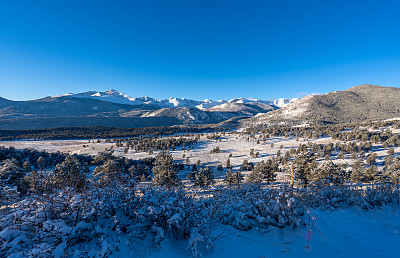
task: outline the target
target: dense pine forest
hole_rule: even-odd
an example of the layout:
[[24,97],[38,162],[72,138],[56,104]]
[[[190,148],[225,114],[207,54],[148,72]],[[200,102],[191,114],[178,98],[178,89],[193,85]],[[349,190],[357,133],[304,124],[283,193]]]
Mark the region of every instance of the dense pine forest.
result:
[[53,140],[76,139],[98,139],[124,137],[134,137],[146,135],[151,135],[155,136],[162,135],[169,135],[181,133],[193,133],[224,130],[216,126],[195,126],[185,127],[181,126],[171,127],[155,127],[133,128],[105,127],[97,126],[90,127],[67,127],[46,129],[28,130],[0,130],[0,140],[42,140]]

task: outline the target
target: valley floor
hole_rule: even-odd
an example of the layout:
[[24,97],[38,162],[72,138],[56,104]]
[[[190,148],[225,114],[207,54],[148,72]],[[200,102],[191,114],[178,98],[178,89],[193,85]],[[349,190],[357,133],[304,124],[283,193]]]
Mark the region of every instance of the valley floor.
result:
[[[400,241],[400,205],[396,202],[383,206],[377,206],[368,210],[355,206],[343,208],[323,210],[312,208],[309,214],[303,215],[304,225],[300,228],[293,229],[289,226],[282,228],[270,226],[268,230],[254,228],[248,231],[238,230],[231,226],[217,224],[213,232],[214,236],[222,236],[214,242],[215,246],[212,250],[206,250],[203,246],[198,248],[204,257],[322,257],[326,258],[335,257],[400,257],[399,245]],[[325,137],[310,140],[302,138],[298,139],[294,137],[276,137],[257,143],[257,139],[248,139],[248,135],[242,136],[238,134],[227,134],[218,140],[211,140],[206,137],[212,134],[204,134],[190,151],[179,148],[171,151],[174,160],[185,164],[188,157],[191,164],[200,163],[214,168],[220,164],[224,166],[229,158],[234,170],[239,170],[243,160],[256,163],[274,156],[280,150],[282,154],[308,142],[323,144],[339,142],[329,137]],[[103,140],[96,142],[85,140],[56,140],[52,141],[18,141],[0,142],[0,146],[11,147],[18,149],[31,148],[45,151],[95,155],[112,147],[116,156],[122,156],[136,160],[156,156],[159,151],[155,151],[151,155],[146,152],[136,152],[130,148],[126,154],[123,147],[117,148],[115,143],[111,143]],[[174,240],[170,238],[165,238],[158,247],[152,247],[153,243],[149,240],[133,240],[126,234],[121,236],[118,251],[112,253],[111,257],[149,257],[153,258],[186,257],[199,257],[187,249],[188,240]],[[377,166],[382,167],[383,159],[387,154],[388,148],[382,148],[382,143],[372,144],[371,152],[377,153]],[[347,154],[340,160],[335,152],[330,158],[336,163],[346,162],[351,164],[354,160]],[[221,184],[226,172],[226,168],[222,171],[213,170],[217,184]],[[280,182],[288,180],[287,174],[279,172],[277,177]],[[186,165],[185,170],[181,171],[181,178],[185,180],[188,170]],[[259,157],[250,157],[250,149],[259,153]],[[209,153],[216,147],[221,148],[221,153]],[[400,147],[394,147],[395,157],[400,153]],[[190,181],[186,180],[186,186],[191,186]],[[96,250],[97,246],[92,245],[92,250]],[[336,198],[323,196],[323,199]],[[400,133],[397,128],[393,133]],[[244,176],[250,171],[243,171]],[[321,156],[318,161],[322,161]]]
[[[344,143],[343,141],[335,140],[330,137],[323,137],[316,139],[309,139],[290,137],[275,137],[269,138],[265,143],[261,140],[257,144],[257,134],[255,139],[247,139],[248,135],[240,136],[237,134],[227,134],[218,140],[211,140],[206,138],[212,133],[202,135],[194,149],[189,151],[179,148],[170,151],[175,161],[186,164],[186,159],[189,158],[191,164],[196,164],[199,160],[202,165],[211,166],[215,168],[220,164],[225,167],[228,157],[232,166],[233,170],[239,170],[244,160],[255,163],[265,160],[277,155],[278,150],[283,154],[292,149],[297,149],[300,144],[314,143],[321,144],[335,143],[339,142]],[[54,152],[58,151],[73,154],[83,154],[94,155],[107,149],[114,148],[113,155],[124,157],[136,160],[156,156],[159,151],[155,151],[151,155],[146,152],[136,152],[131,149],[125,155],[124,151],[125,147],[116,147],[115,143],[106,142],[103,138],[100,143],[92,142],[88,143],[88,140],[56,140],[34,141],[27,140],[17,141],[1,141],[0,146],[11,147],[18,149],[31,148],[41,151]],[[381,148],[382,144],[374,144],[371,151],[377,154],[377,159],[378,167],[383,164],[383,160],[387,153],[387,149]],[[333,156],[332,159],[334,163],[347,163],[351,164],[355,161],[346,153],[344,159],[339,159]],[[214,170],[214,174],[217,184],[221,183],[227,170],[220,171]],[[289,181],[288,173],[277,173],[277,181]],[[259,157],[250,157],[250,149],[254,149],[254,153],[259,153]],[[209,152],[218,146],[221,150],[221,153],[211,153]],[[395,153],[400,153],[400,147],[394,147]],[[400,129],[394,129],[393,133],[399,133]],[[250,171],[242,171],[245,177]],[[185,179],[185,170],[181,176]],[[323,162],[323,157],[318,160]],[[233,157],[229,158],[230,153]]]

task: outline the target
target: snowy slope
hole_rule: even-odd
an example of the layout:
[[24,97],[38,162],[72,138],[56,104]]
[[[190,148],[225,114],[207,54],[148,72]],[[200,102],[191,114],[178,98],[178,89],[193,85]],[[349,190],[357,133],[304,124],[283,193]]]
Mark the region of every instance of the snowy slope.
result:
[[[320,258],[355,257],[371,258],[382,257],[399,257],[398,243],[400,239],[400,229],[398,208],[388,206],[382,209],[366,210],[355,208],[330,211],[312,210],[316,220],[309,239],[307,228],[301,230],[297,229],[272,227],[266,232],[254,230],[240,231],[228,226],[219,225],[219,231],[214,234],[220,233],[222,237],[215,244],[215,248],[208,252],[204,249],[199,251],[205,256],[210,258],[225,257],[298,257]],[[160,251],[148,250],[148,257],[154,258],[169,257],[190,257],[190,252],[184,252],[188,244],[179,242],[164,243]],[[119,256],[127,256],[133,252],[127,248],[122,248]]]
[[297,98],[290,99],[280,98],[275,100],[274,99],[273,103],[275,106],[280,107],[280,108],[285,106],[297,100]]
[[244,115],[249,115],[251,116],[260,113],[265,113],[276,109],[276,107],[270,104],[268,104],[260,102],[252,102],[244,104],[245,103],[230,102],[222,104],[213,107],[205,110],[208,110],[206,111],[219,112],[238,112],[243,114]]
[[209,108],[210,108],[226,103],[226,101],[224,100],[213,101],[213,100],[206,99],[204,100],[203,100],[201,104],[197,105],[196,108],[203,110]]
[[242,98],[237,98],[229,100],[228,103],[240,103],[244,104],[258,102],[262,103],[271,104],[271,101],[267,100],[264,101],[259,99],[251,98],[246,98],[240,97]]

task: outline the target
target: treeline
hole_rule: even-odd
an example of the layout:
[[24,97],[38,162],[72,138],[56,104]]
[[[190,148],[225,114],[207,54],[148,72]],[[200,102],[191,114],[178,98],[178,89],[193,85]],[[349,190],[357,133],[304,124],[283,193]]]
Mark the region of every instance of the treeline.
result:
[[89,127],[66,127],[46,129],[28,130],[0,130],[0,141],[13,140],[54,140],[77,139],[87,139],[110,138],[116,138],[135,137],[145,135],[159,136],[160,135],[170,135],[182,133],[184,134],[217,131],[221,131],[225,129],[213,126],[191,126],[157,127],[135,128],[104,127],[99,126],[93,126]]
[[133,149],[137,152],[147,152],[151,153],[156,150],[174,150],[179,147],[185,150],[193,149],[198,140],[200,135],[198,134],[197,136],[191,135],[175,137],[170,137],[148,136],[140,136],[135,138],[121,139],[114,139],[115,144],[116,142],[116,147],[121,147],[125,146],[125,152],[127,153],[129,149]]

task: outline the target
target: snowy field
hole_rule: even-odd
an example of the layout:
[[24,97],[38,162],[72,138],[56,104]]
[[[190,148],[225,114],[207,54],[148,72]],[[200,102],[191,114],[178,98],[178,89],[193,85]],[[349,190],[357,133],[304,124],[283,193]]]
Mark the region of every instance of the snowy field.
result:
[[[190,164],[196,164],[200,159],[201,165],[212,166],[216,168],[219,164],[225,167],[228,157],[230,160],[233,170],[239,170],[244,160],[255,163],[259,162],[275,156],[279,150],[283,154],[293,148],[297,148],[300,143],[308,143],[302,139],[298,141],[293,137],[286,138],[282,137],[276,137],[268,139],[265,143],[261,140],[259,145],[256,140],[252,139],[248,140],[246,135],[241,137],[237,134],[228,134],[222,137],[218,141],[207,139],[207,134],[203,134],[194,149],[188,151],[184,151],[180,148],[170,151],[175,161],[186,164],[186,159],[189,158]],[[18,149],[30,148],[50,152],[61,152],[73,154],[84,154],[95,155],[99,152],[104,151],[113,147],[114,151],[114,155],[125,157],[136,160],[148,157],[155,157],[159,151],[155,151],[151,156],[146,152],[136,152],[130,148],[126,155],[124,152],[125,147],[116,148],[115,144],[105,142],[103,139],[101,143],[94,142],[88,143],[88,140],[57,140],[35,141],[25,141],[8,141],[0,142],[0,146],[2,145],[6,147],[12,146]],[[213,170],[217,185],[222,183],[226,170],[221,171]],[[330,137],[326,137],[310,141],[322,144],[326,144],[333,141]],[[288,175],[283,173],[277,173],[277,180],[282,181],[288,180]],[[254,153],[259,152],[259,158],[250,157],[250,149],[254,149]],[[218,146],[221,150],[221,153],[210,153],[210,151]],[[180,172],[182,180],[186,178],[187,170]],[[243,171],[242,173],[245,177],[250,171]],[[233,154],[230,159],[229,154]],[[273,148],[270,147],[273,143]]]
[[[294,137],[271,137],[264,143],[261,139],[259,144],[257,144],[258,134],[255,141],[254,139],[247,140],[248,135],[240,136],[237,134],[227,134],[219,139],[219,141],[207,139],[210,134],[203,134],[194,149],[187,151],[183,151],[181,147],[170,151],[175,161],[186,164],[186,159],[189,158],[190,164],[196,164],[200,159],[201,165],[216,167],[220,164],[225,167],[228,158],[234,170],[239,170],[244,160],[255,163],[272,158],[280,150],[282,155],[294,148],[295,150],[301,144],[313,143],[322,144],[335,143],[339,142],[344,143],[343,141],[334,140],[330,137],[324,137],[309,140],[303,138],[297,139]],[[57,140],[35,141],[24,140],[22,141],[6,141],[0,142],[0,146],[11,147],[18,149],[30,148],[50,152],[61,152],[73,154],[82,154],[95,155],[100,152],[104,151],[113,147],[115,156],[120,156],[136,160],[148,157],[155,157],[159,151],[156,151],[150,155],[146,152],[136,152],[130,148],[126,155],[124,152],[125,147],[116,148],[115,143],[106,143],[104,139],[99,143],[93,141],[88,144],[88,140]],[[381,148],[382,144],[373,144],[371,151],[375,152],[378,156],[377,161],[378,167],[383,164],[383,159],[387,153],[387,149]],[[347,163],[352,164],[354,161],[349,154],[345,154],[345,159],[332,158],[335,163]],[[214,175],[217,182],[224,177],[226,170],[220,172],[214,169]],[[277,181],[284,181],[288,180],[288,175],[284,173],[277,173]],[[260,152],[258,158],[250,156],[250,149],[254,149],[254,153]],[[216,147],[220,147],[221,153],[209,153]],[[400,151],[400,147],[394,147],[395,157]],[[188,171],[182,171],[182,179]],[[250,171],[242,171],[243,175],[247,175]],[[395,129],[393,133],[399,133],[400,129]],[[318,160],[323,162],[323,157]],[[233,154],[230,159],[229,154]]]

